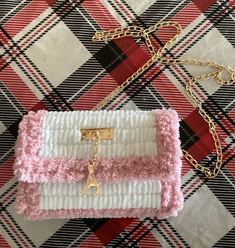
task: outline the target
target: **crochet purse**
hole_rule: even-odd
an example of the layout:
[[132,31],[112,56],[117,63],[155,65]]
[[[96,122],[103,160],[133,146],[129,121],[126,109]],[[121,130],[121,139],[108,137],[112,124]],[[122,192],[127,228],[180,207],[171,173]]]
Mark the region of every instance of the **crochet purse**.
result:
[[[174,41],[181,31],[180,26],[174,22],[162,22],[144,30],[139,27],[134,26],[96,33],[93,40],[109,40],[126,36],[143,37],[152,55],[151,59],[99,104],[94,111],[50,112],[42,110],[35,112],[30,111],[21,121],[16,146],[16,157],[14,167],[14,171],[19,181],[16,205],[18,212],[24,214],[27,219],[55,218],[98,217],[150,217],[165,218],[169,216],[175,216],[183,206],[183,195],[180,188],[182,155],[197,169],[209,177],[217,176],[222,163],[222,151],[219,138],[213,122],[203,109],[199,100],[192,90],[192,84],[200,80],[212,78],[222,84],[230,84],[234,79],[234,72],[229,68],[215,63],[191,60],[168,59],[162,56],[165,49]],[[202,117],[209,125],[209,130],[215,141],[217,160],[213,168],[206,168],[201,165],[186,151],[181,152],[179,136],[179,118],[175,110],[169,109],[147,111],[135,110],[117,110],[112,111],[100,110],[114,97],[149,68],[156,62],[164,64],[194,64],[211,66],[214,70],[208,74],[194,77],[187,83],[186,91],[196,104]],[[150,33],[163,26],[172,26],[176,28],[178,34],[162,48],[156,52],[153,47],[149,37]],[[230,73],[232,78],[228,81],[223,81],[220,76],[222,69]]]
[[18,189],[17,204],[18,211],[30,219],[62,217],[128,217],[157,216],[161,218],[176,214],[183,204],[183,197],[180,188],[181,161],[180,157],[181,153],[179,137],[179,121],[176,111],[170,110],[138,111],[84,111],[62,112],[50,112],[42,110],[36,112],[30,112],[24,117],[19,126],[19,133],[16,148],[15,173],[20,181]]

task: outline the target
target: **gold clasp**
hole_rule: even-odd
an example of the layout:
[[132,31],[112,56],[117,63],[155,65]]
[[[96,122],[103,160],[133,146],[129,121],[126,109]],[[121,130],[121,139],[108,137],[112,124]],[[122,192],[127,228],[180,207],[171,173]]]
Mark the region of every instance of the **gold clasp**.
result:
[[93,155],[92,159],[88,162],[88,176],[86,182],[86,183],[83,188],[81,193],[84,197],[86,195],[88,191],[91,187],[95,187],[96,191],[95,195],[98,196],[100,195],[100,182],[96,179],[94,175],[98,153],[98,147],[100,140],[109,140],[113,139],[113,137],[114,133],[112,128],[97,128],[93,129],[81,129],[81,139],[84,140],[92,140],[93,142]]
[[91,129],[81,129],[81,139],[84,140],[93,140],[98,133],[99,135],[99,140],[112,140],[114,135],[114,130],[111,128],[95,128]]

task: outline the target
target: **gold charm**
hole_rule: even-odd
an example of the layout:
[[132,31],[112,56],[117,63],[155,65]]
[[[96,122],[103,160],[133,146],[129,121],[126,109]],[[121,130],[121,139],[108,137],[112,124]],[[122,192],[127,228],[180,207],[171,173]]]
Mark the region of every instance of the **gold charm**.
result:
[[100,182],[98,182],[98,180],[94,178],[94,173],[96,166],[97,159],[98,153],[98,147],[100,140],[109,140],[113,139],[114,131],[113,129],[109,128],[98,128],[94,129],[81,129],[81,139],[86,140],[92,140],[93,142],[93,156],[91,160],[89,161],[88,166],[88,175],[86,183],[83,188],[81,193],[84,197],[92,186],[96,188],[96,194],[94,195],[99,196],[100,194]]
[[88,167],[88,175],[86,183],[84,186],[82,192],[80,193],[84,196],[86,195],[88,191],[91,187],[95,187],[96,189],[96,194],[94,195],[99,196],[100,194],[100,182],[99,182],[94,178],[94,174],[95,164],[94,162],[89,162]]

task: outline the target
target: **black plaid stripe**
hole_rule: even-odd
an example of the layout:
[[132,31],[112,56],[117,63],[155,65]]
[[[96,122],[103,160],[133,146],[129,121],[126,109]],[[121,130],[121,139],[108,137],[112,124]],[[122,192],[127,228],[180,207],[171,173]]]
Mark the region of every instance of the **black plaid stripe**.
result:
[[5,23],[17,13],[21,10],[31,2],[31,0],[21,1],[22,0],[9,1],[3,0],[1,1],[0,2],[0,13],[1,25],[3,25]]
[[[15,220],[9,212],[6,209],[2,211],[2,213],[8,221],[8,223],[6,224],[5,224],[3,219],[0,223],[6,232],[8,233],[15,242],[18,248],[22,247],[23,248],[28,247],[33,248],[37,246],[33,243],[33,242],[27,235]],[[17,234],[17,236],[11,228],[10,228],[9,224],[10,222],[14,227],[20,234]],[[12,234],[15,237],[13,238],[12,238]],[[22,241],[23,239],[23,243]],[[26,243],[26,247],[25,245]]]
[[[168,103],[165,100],[158,92],[150,83],[152,81],[160,75],[162,71],[160,71],[153,75],[150,79],[146,79],[143,75],[138,76],[133,82],[126,87],[124,91],[129,97],[126,101],[122,102],[122,104],[118,106],[118,109],[122,108],[129,100],[132,100],[136,105],[140,109],[153,109],[165,107],[167,108],[170,107]],[[122,93],[122,92],[114,98],[114,100],[119,98]],[[145,72],[148,72],[154,66],[150,66]]]
[[[174,248],[175,246],[174,244],[168,236],[168,235],[165,234],[159,226],[159,225],[152,220],[151,219],[152,224],[158,233],[163,237],[166,242],[170,247]],[[160,222],[159,220],[158,223]]]
[[[234,12],[235,14],[234,7],[235,6],[231,7],[228,0],[224,0],[214,4],[211,8],[211,11],[216,8],[220,8],[221,10],[221,12],[228,13],[220,22],[218,22],[213,19],[212,19],[209,17],[210,20],[214,25],[223,35],[231,44],[234,48],[235,46],[235,40],[234,36],[235,32]],[[210,11],[205,11],[204,13],[207,17],[207,19],[210,14]]]
[[[15,203],[15,199],[17,183],[14,183],[2,193],[0,197],[0,212],[2,216],[0,216],[0,225],[13,241],[15,243],[16,247],[22,248],[31,247],[33,248],[37,246],[34,243],[20,226],[13,217],[8,210],[8,207]],[[9,199],[6,201],[3,199],[8,195],[10,195]],[[18,234],[17,235],[13,229],[17,230]],[[11,225],[12,226],[14,227],[12,229]]]
[[[231,44],[234,48],[235,46],[235,28],[234,15],[234,9],[232,10],[231,8],[231,12],[229,16],[228,14],[221,22],[217,23],[215,23],[215,26],[224,36]],[[227,31],[230,30],[229,32]],[[233,15],[233,18],[232,17]]]
[[219,173],[218,176],[212,179],[207,181],[206,184],[215,195],[222,203],[231,214],[235,217],[235,208],[234,210],[235,202],[234,196],[235,194],[235,187],[234,189],[235,182],[235,178],[228,174],[230,173],[223,172],[227,170],[223,168],[222,173]]
[[[144,220],[142,221],[141,221],[136,225],[135,226],[132,230],[128,232],[125,230],[122,232],[111,241],[110,242],[107,246],[111,245],[111,247],[116,247],[114,248],[121,247],[126,247],[132,245],[132,244],[134,241],[131,236],[140,228],[142,228],[143,224],[144,224]],[[135,248],[135,245],[134,246]]]
[[235,240],[235,227],[233,227],[229,232],[220,239],[217,243],[212,246],[215,248],[234,248]]
[[[150,79],[145,79],[144,74],[151,70],[155,65],[152,65],[143,73],[136,77],[136,79],[131,82],[124,90],[127,96],[125,101],[124,101],[118,106],[118,110],[124,106],[131,100],[141,109],[152,109],[164,107],[169,107],[169,104],[160,95],[157,91],[150,83],[159,76],[162,72],[162,70],[156,72]],[[115,97],[114,97],[110,103],[107,103],[105,107],[109,106],[109,104],[114,102],[119,99],[123,92],[121,92]],[[160,99],[156,98],[160,96]],[[150,88],[152,92],[154,93],[150,92]]]
[[[226,1],[223,1],[221,5],[220,6],[212,5],[210,7],[205,13],[209,13],[206,15],[206,19],[203,18],[197,25],[193,28],[183,37],[175,43],[172,47],[172,49],[174,49],[180,44],[194,33],[199,30],[201,29],[199,28],[204,26],[207,18],[211,23],[213,19],[214,25],[219,23],[228,15],[232,13],[234,11],[230,9],[229,9],[225,13],[221,8],[221,7],[226,6]],[[207,34],[212,30],[213,26],[213,25],[209,25],[206,29],[202,30],[200,34],[197,38],[194,38],[191,44],[192,45],[188,45],[182,52],[178,54],[179,58],[181,56],[192,47]]]
[[1,106],[0,111],[0,119],[6,127],[9,127],[14,124],[16,120],[20,119],[23,113],[25,113],[25,111],[24,109],[15,97],[1,81],[0,82],[0,102]]
[[[23,248],[17,239],[16,239],[14,234],[12,234],[12,232],[8,229],[7,224],[6,226],[2,220],[2,218],[0,218],[0,224],[4,230],[9,236],[14,243],[20,248]],[[1,208],[1,203],[0,206]]]
[[2,134],[0,136],[0,145],[1,143],[0,150],[0,166],[11,157],[14,155],[14,150],[15,140],[16,140],[14,136],[7,130]]
[[[96,30],[100,29],[94,20],[86,12],[82,6],[78,6],[77,8],[73,10],[70,14],[63,19],[64,22],[79,39],[89,51],[96,59],[99,63],[107,72],[111,72],[115,68],[124,60],[126,59],[126,57],[115,44],[112,40],[106,44],[103,42],[95,42],[97,43],[92,42],[92,37]],[[81,22],[84,25],[80,25]],[[98,65],[93,65],[96,66]]]
[[[228,128],[230,128],[228,131],[230,132],[226,132],[226,130],[223,130],[227,135],[229,135],[233,128],[235,124],[234,120],[229,116],[229,112],[233,109],[230,109],[231,105],[234,105],[234,102],[235,92],[228,92],[228,94],[227,101],[226,101],[222,103],[222,99],[221,102],[217,96],[220,89],[214,93],[205,100],[203,104],[203,108],[207,111],[211,118],[214,119],[215,123],[219,121],[217,120],[226,119],[226,123]],[[222,126],[220,127],[223,129]]]
[[[133,95],[131,98],[132,101],[137,105],[139,109],[148,110],[164,108],[169,108],[169,105],[161,95],[157,92],[155,88],[150,85],[148,87],[144,87],[144,85],[143,85],[141,90],[137,91],[139,92],[134,92],[137,94],[132,93]],[[129,90],[130,92],[133,87],[130,87]]]
[[45,96],[41,101],[46,109],[50,111],[53,110],[58,110],[56,111],[63,110],[73,110],[73,109],[70,105],[65,99],[63,95],[58,89],[53,87],[53,90],[47,95],[43,95]]
[[137,245],[133,245],[134,239],[133,240],[132,235],[135,231],[139,229],[137,228],[143,224],[143,221],[140,222],[140,224],[138,219],[135,221],[134,219],[133,223],[130,224],[130,226],[134,226],[132,230],[129,232],[125,229],[109,242],[106,247],[111,247],[109,248],[118,247],[128,247],[128,245],[135,248],[141,247]]
[[[184,1],[183,3],[179,3],[182,1],[167,2],[167,4],[164,9],[163,8],[161,12],[155,10],[159,8],[161,4],[166,4],[166,1],[159,1],[155,3],[152,5],[139,16],[136,14],[126,1],[122,1],[122,3],[126,8],[127,9],[129,14],[134,17],[134,20],[130,20],[129,16],[125,15],[122,11],[120,7],[116,7],[118,6],[112,2],[116,2],[113,0],[108,0],[109,3],[114,9],[123,19],[127,24],[128,25],[136,25],[140,26],[144,28],[148,28],[151,25],[156,24],[156,22],[160,21],[164,17],[165,17],[169,9],[171,9],[175,8],[175,10],[169,15],[169,19],[171,18],[179,11],[188,4],[189,1]],[[158,42],[156,43],[162,44],[161,42],[156,35],[152,34],[150,35]],[[140,41],[141,39],[142,43],[146,41],[141,36]],[[154,20],[153,24],[150,20]],[[152,14],[152,13],[154,13],[154,19]],[[151,12],[150,14],[147,12]]]
[[[104,42],[95,42],[97,43],[92,42],[92,37],[96,31],[100,29],[98,25],[89,15],[84,8],[80,5],[76,5],[76,8],[74,8],[67,14],[69,15],[61,16],[60,14],[60,17],[66,25],[73,33],[82,43],[89,51],[92,55],[93,55],[102,48],[105,44]],[[55,8],[54,5],[53,8]]]
[[199,138],[187,124],[184,120],[181,120],[180,123],[180,136],[181,144],[181,148],[186,150],[192,146],[195,143],[199,140]]
[[[41,245],[40,246],[40,247],[45,248],[53,247],[57,248],[62,247],[60,248],[69,247],[75,247],[75,245],[81,243],[88,237],[92,234],[92,229],[88,228],[88,225],[81,219],[73,219],[71,220],[70,220],[61,228],[55,233],[46,241]],[[98,224],[94,223],[100,221],[98,220],[94,222],[92,228],[96,225]]]
[[[163,222],[150,219],[149,220],[152,225],[152,227],[150,227],[151,231],[155,228],[162,236],[163,237],[170,247],[177,247],[179,243],[181,246],[182,247],[190,247],[186,242],[174,228],[169,222],[170,221],[166,220]],[[169,229],[174,237],[177,241],[177,242],[171,238],[159,224],[162,223],[166,225]]]
[[90,219],[85,219],[83,220],[86,224],[92,231],[93,232],[97,231],[100,227],[106,223],[108,219],[106,218],[97,219],[89,218]]
[[[164,230],[160,225],[160,224],[164,224],[172,234],[177,241],[183,246],[180,247],[189,247],[188,245],[180,235],[174,228],[167,220],[156,220],[149,218],[147,218],[142,221],[139,222],[131,231],[127,232],[125,230],[112,240],[107,246],[108,247],[139,247],[139,243],[146,235],[150,233],[154,230],[158,232],[165,240],[170,247],[176,247],[175,245],[175,241],[166,234]],[[136,236],[134,240],[132,236]],[[138,235],[135,234],[138,233]]]
[[81,97],[99,81],[106,74],[100,65],[97,65],[97,62],[93,56],[92,58],[87,61],[73,73],[58,86],[57,89],[63,96],[70,105],[71,105],[75,102]]
[[[108,219],[106,218],[95,219],[91,218],[86,218],[82,220],[84,221],[83,222],[87,225],[89,232],[91,229],[92,233],[96,234],[94,233],[100,228],[106,223]],[[74,247],[79,247],[79,243],[80,244],[86,239],[81,240],[79,236],[73,243]]]
[[223,86],[218,89],[213,95],[213,100],[220,106],[228,112],[234,109],[235,105],[235,100],[234,102],[235,94],[235,86],[233,85],[229,85],[231,86]]
[[[120,6],[117,5],[115,0],[107,0],[107,3],[116,11],[116,13],[120,14],[119,15],[128,25],[131,24],[130,18],[124,14],[122,8],[121,10]],[[134,13],[130,8],[129,11],[132,13],[130,14],[134,14]],[[121,2],[120,5],[122,4]]]
[[122,61],[126,59],[126,57],[121,51],[115,44],[113,41],[110,41],[108,45],[102,48],[94,55],[96,59],[102,66],[108,72],[110,72],[118,66]]
[[[175,1],[159,0],[157,1],[156,1],[145,11],[140,15],[139,19],[140,19],[145,22],[148,26],[153,25],[159,21],[163,20],[164,18],[169,20],[170,19],[172,18],[186,6],[191,2],[190,0],[186,0],[182,1],[178,0]],[[153,14],[154,12],[154,16]]]
[[10,192],[14,191],[17,186],[17,182],[13,183],[10,187],[9,185],[9,189],[8,187],[4,192],[1,193],[0,197],[1,201],[5,196],[6,198],[6,195],[10,194]]

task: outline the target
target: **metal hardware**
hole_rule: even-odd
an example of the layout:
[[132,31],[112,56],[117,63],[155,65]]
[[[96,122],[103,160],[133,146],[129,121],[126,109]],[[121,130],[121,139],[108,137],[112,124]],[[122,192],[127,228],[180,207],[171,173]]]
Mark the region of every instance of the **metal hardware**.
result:
[[[106,41],[127,36],[131,36],[136,38],[143,37],[149,50],[152,55],[152,57],[140,68],[111,93],[94,108],[99,110],[103,107],[121,92],[138,77],[144,73],[150,66],[157,62],[166,65],[189,65],[208,66],[214,69],[214,71],[210,73],[192,77],[193,78],[186,83],[186,93],[196,105],[199,113],[208,124],[209,128],[209,131],[213,138],[215,146],[217,158],[213,168],[210,169],[201,165],[184,149],[183,152],[185,159],[196,169],[204,173],[206,177],[211,178],[215,177],[220,171],[222,165],[223,157],[221,143],[213,121],[205,111],[203,108],[200,100],[195,93],[192,86],[200,80],[206,80],[211,78],[221,85],[230,85],[234,83],[235,79],[235,72],[232,68],[214,62],[194,59],[183,59],[169,58],[164,56],[164,52],[169,48],[182,32],[182,28],[178,23],[170,21],[162,21],[146,29],[136,26],[129,26],[125,28],[119,28],[111,30],[96,32],[93,38],[93,41]],[[176,30],[176,35],[167,42],[163,47],[156,51],[150,40],[149,35],[153,32],[158,30],[163,27],[174,27]],[[226,72],[231,77],[227,80],[222,80],[222,72]]]
[[112,140],[114,135],[114,129],[112,128],[91,128],[93,129],[87,128],[89,129],[81,129],[81,139],[84,140],[90,140],[94,138],[95,133],[99,132],[99,139],[102,140]]
[[93,155],[92,159],[88,162],[88,176],[86,182],[86,183],[83,188],[81,193],[84,197],[87,194],[91,187],[95,187],[96,191],[95,195],[98,196],[100,195],[100,182],[96,179],[94,175],[96,167],[97,158],[98,154],[98,147],[100,140],[100,133],[99,129],[95,130],[96,129],[88,129],[84,131],[84,135],[85,137],[89,135],[89,139],[92,139],[93,143]]
[[92,140],[93,144],[93,154],[92,158],[88,163],[88,176],[86,182],[86,183],[83,188],[81,193],[84,197],[87,194],[90,189],[90,188],[95,187],[96,191],[95,195],[98,196],[100,195],[100,182],[96,179],[94,175],[96,167],[98,154],[98,150],[99,144],[101,140],[112,140],[114,136],[114,129],[112,128],[89,128],[87,129],[81,129],[81,139],[84,140]]

